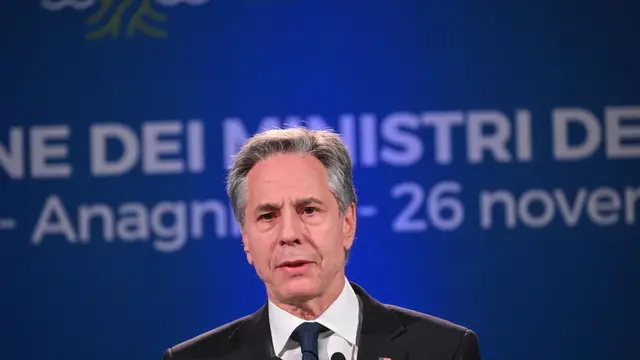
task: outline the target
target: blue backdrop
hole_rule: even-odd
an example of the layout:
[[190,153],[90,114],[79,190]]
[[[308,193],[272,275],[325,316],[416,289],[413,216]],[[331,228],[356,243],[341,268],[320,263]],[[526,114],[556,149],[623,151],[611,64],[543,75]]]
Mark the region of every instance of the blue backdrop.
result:
[[380,300],[436,315],[472,328],[478,333],[484,358],[498,360],[636,359],[640,295],[640,84],[637,12],[640,7],[611,1],[486,3],[480,2],[255,0],[217,1],[22,0],[3,3],[0,18],[0,308],[2,357],[8,359],[158,359],[166,347],[256,310],[265,301],[263,286],[245,260],[224,190],[225,167],[244,138],[261,129],[287,123],[340,130],[353,153],[357,191],[361,202],[358,234],[346,275]]

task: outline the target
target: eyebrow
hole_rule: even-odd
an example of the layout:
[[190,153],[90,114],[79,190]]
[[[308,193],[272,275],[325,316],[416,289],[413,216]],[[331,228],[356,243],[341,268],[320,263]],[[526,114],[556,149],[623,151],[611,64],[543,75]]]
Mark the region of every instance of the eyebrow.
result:
[[[254,212],[257,214],[267,212],[278,210],[284,205],[281,203],[262,203],[257,206]],[[324,202],[316,198],[312,197],[306,197],[304,198],[296,199],[293,204],[296,208],[301,207],[307,206],[313,204],[324,205]]]

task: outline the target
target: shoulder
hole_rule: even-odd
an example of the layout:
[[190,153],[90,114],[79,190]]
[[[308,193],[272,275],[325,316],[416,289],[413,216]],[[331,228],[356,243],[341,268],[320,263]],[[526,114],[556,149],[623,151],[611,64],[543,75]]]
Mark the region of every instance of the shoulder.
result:
[[[365,318],[364,322],[375,328],[388,330],[394,329],[394,337],[404,348],[409,349],[415,358],[450,359],[463,359],[468,360],[479,359],[479,348],[476,334],[470,329],[447,320],[390,304],[383,304],[371,296],[360,286],[352,282],[351,285],[353,289],[360,298],[363,306],[362,311]],[[366,316],[370,316],[373,320],[367,321]]]
[[384,306],[393,313],[404,329],[405,339],[412,344],[408,347],[419,347],[423,349],[429,349],[445,356],[455,355],[454,358],[472,359],[479,358],[479,348],[477,335],[474,331],[466,327],[438,317],[393,305],[384,304]]
[[457,337],[471,330],[463,326],[441,318],[431,315],[404,308],[394,305],[385,304],[384,306],[393,313],[401,324],[409,331],[422,331],[440,335],[444,337],[451,336]]
[[245,316],[199,335],[168,348],[164,351],[163,360],[176,359],[198,359],[211,357],[212,354],[217,354],[215,357],[234,351],[230,339],[236,332],[251,316]]

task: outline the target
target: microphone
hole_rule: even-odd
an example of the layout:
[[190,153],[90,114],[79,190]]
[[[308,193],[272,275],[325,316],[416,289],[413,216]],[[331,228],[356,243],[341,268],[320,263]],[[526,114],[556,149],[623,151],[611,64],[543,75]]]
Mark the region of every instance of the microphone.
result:
[[330,360],[346,360],[346,356],[339,352],[335,352],[331,357]]

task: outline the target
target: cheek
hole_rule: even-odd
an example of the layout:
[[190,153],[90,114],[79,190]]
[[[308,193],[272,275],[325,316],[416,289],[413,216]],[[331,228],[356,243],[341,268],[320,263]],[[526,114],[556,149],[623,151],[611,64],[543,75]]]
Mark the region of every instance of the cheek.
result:
[[[340,254],[344,254],[343,235],[339,228],[334,227],[330,227],[316,233],[314,238],[317,239],[318,248],[325,260],[333,261],[340,258]],[[330,259],[326,259],[327,257]]]
[[251,249],[254,261],[258,265],[263,268],[269,267],[272,257],[273,251],[276,243],[271,237],[262,235],[254,238],[251,245]]

